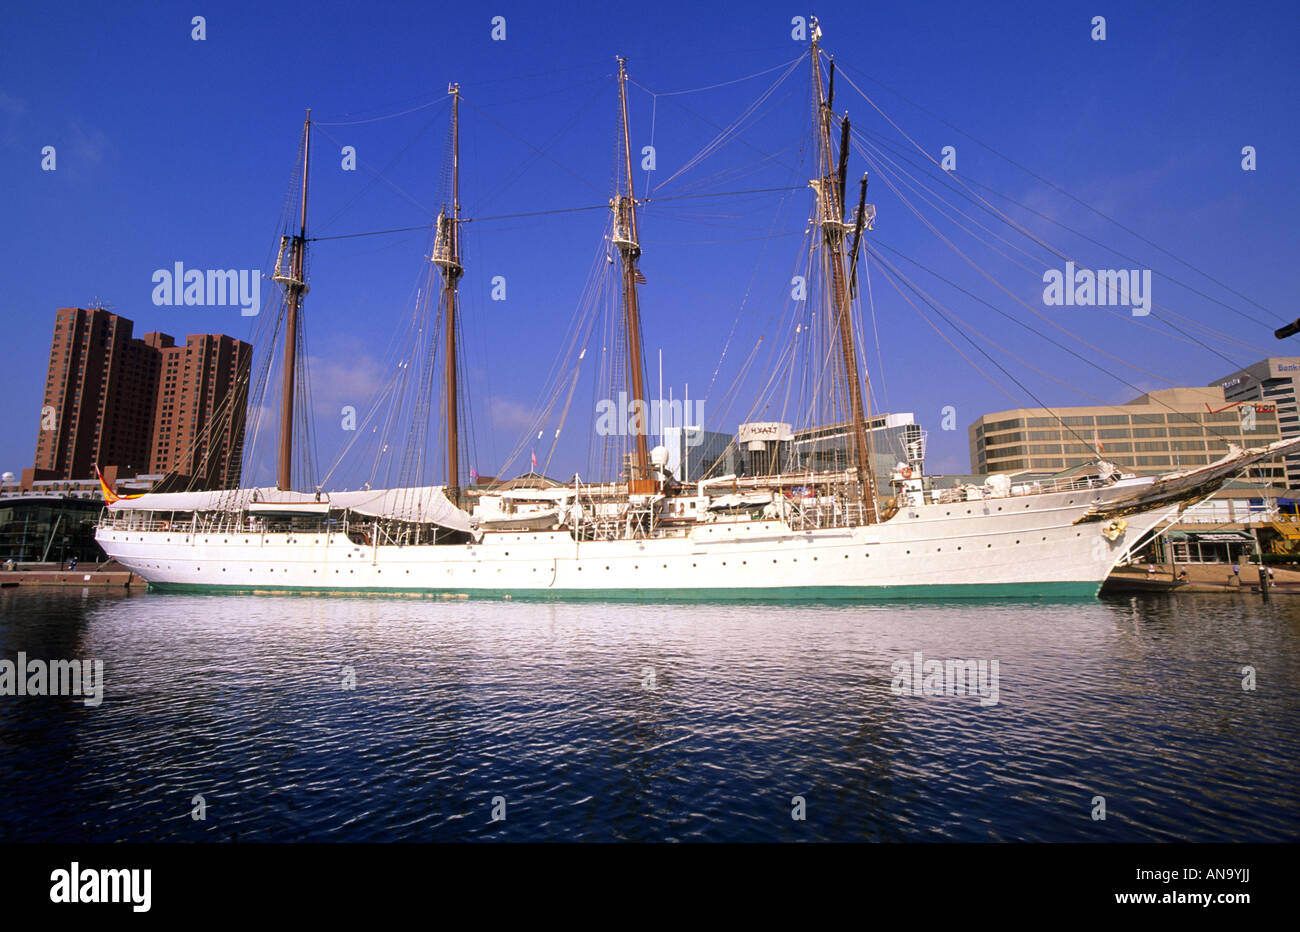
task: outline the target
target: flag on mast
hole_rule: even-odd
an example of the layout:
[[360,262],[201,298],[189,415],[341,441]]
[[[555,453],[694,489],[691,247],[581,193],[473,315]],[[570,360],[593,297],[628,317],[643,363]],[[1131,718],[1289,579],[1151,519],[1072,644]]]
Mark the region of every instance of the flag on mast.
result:
[[532,471],[535,473],[537,469],[538,463],[535,451],[531,451],[531,461]]

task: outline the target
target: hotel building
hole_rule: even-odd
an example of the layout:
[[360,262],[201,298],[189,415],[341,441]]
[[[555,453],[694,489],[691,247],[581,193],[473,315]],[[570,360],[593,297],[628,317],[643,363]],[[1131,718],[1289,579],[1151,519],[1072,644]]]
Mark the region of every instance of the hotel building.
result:
[[[1156,390],[1123,405],[1018,409],[983,415],[968,428],[972,471],[978,474],[1010,472],[1058,472],[1100,457],[1137,473],[1159,473],[1207,464],[1227,454],[1230,443],[1243,447],[1261,446],[1281,438],[1278,408],[1272,401],[1238,401],[1226,398],[1222,386]],[[1247,478],[1273,485],[1284,485],[1288,479],[1281,459],[1250,466]]]

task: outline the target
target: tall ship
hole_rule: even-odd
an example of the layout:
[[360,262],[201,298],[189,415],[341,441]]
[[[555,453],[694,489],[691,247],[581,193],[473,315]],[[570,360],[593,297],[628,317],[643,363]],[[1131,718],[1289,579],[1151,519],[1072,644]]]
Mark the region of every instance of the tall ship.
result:
[[[275,486],[164,491],[108,499],[95,536],[105,553],[158,589],[275,592],[363,592],[562,599],[847,599],[1093,597],[1116,564],[1248,466],[1300,448],[1300,439],[1249,449],[1232,446],[1216,461],[1160,475],[1129,474],[1101,456],[1067,474],[1046,478],[1004,473],[954,484],[925,472],[925,436],[912,437],[881,476],[862,344],[860,268],[875,220],[864,174],[857,192],[849,188],[850,122],[834,110],[835,65],[822,50],[815,20],[811,45],[795,64],[811,77],[811,133],[804,148],[811,160],[807,311],[794,332],[808,337],[810,417],[836,425],[836,456],[791,457],[789,423],[751,420],[737,434],[746,468],[688,479],[643,422],[625,434],[605,476],[561,482],[483,483],[466,471],[459,292],[463,276],[459,86],[450,86],[448,182],[443,206],[430,228],[427,281],[405,335],[411,353],[398,367],[408,380],[377,403],[374,435],[400,407],[416,421],[399,445],[403,459],[391,486],[337,491],[295,480],[296,428],[305,418],[302,326],[308,283],[308,182],[312,120],[304,124],[292,222],[280,243],[273,280],[281,286],[278,313],[269,316],[271,347],[280,347]],[[618,60],[618,168],[602,245],[611,287],[593,290],[592,302],[607,304],[612,340],[603,365],[633,412],[650,411],[642,335],[639,213],[647,201],[635,193],[625,60]],[[593,327],[586,322],[585,340],[571,341],[557,395],[566,416]],[[274,389],[268,346],[266,358],[244,387],[250,412],[268,410]],[[248,459],[243,448],[202,452]]]

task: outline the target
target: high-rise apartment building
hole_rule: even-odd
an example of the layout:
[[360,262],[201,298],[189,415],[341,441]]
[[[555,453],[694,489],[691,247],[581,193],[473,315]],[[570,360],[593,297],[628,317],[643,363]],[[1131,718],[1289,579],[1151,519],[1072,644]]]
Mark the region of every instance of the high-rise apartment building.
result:
[[94,476],[94,467],[117,467],[120,474],[176,471],[189,486],[214,488],[237,481],[246,409],[246,391],[234,391],[249,371],[252,350],[249,344],[221,335],[190,336],[180,348],[169,335],[154,332],[133,338],[133,321],[102,309],[59,308],[56,314],[32,475],[38,479],[86,479]]
[[43,478],[85,478],[93,475],[93,464],[110,465],[145,471],[149,463],[155,399],[160,359],[157,342],[132,338],[133,322],[102,309],[60,308],[56,315],[34,465]]
[[229,487],[238,484],[247,398],[247,378],[251,362],[251,346],[227,335],[189,335],[184,346],[170,346],[163,349],[157,391],[150,463],[150,471],[157,474],[174,473],[196,480],[196,485],[209,488]]

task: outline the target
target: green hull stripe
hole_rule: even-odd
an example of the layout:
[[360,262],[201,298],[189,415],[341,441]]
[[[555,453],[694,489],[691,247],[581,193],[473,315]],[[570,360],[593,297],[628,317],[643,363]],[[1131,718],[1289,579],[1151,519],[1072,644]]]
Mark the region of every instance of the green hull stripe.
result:
[[1095,598],[1100,587],[1098,582],[1063,582],[852,587],[796,587],[713,589],[569,589],[543,590],[363,588],[345,589],[277,586],[253,586],[249,587],[193,584],[148,583],[150,591],[269,594],[358,595],[417,596],[448,599],[503,599],[537,601],[590,601],[623,602],[661,601],[706,603],[717,602],[858,602],[904,600],[1017,600],[1030,599],[1071,600]]

